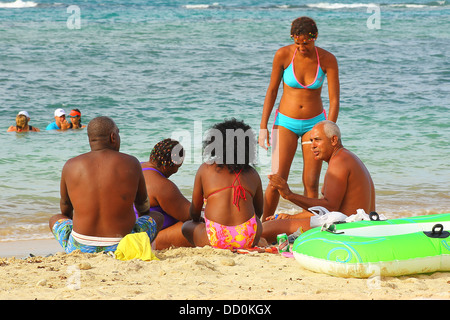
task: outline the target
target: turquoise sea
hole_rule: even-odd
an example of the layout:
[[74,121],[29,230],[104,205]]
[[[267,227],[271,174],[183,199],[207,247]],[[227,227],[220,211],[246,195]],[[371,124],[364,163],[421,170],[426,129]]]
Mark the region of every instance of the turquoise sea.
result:
[[[179,173],[172,177],[187,198],[191,197],[194,175],[200,163],[201,141],[204,131],[213,124],[231,116],[242,119],[258,130],[274,52],[280,47],[290,43],[290,22],[297,17],[305,15],[315,18],[319,29],[317,45],[333,53],[338,58],[341,84],[341,108],[338,121],[342,131],[344,145],[362,159],[371,173],[377,189],[377,211],[391,218],[425,214],[450,212],[450,115],[450,1],[400,0],[376,2],[363,0],[332,2],[321,0],[300,1],[234,0],[223,2],[203,0],[180,1],[114,0],[51,0],[0,1],[0,241],[51,238],[47,223],[50,216],[59,212],[59,178],[65,161],[89,150],[86,130],[66,132],[45,132],[46,125],[52,121],[55,108],[81,108],[84,125],[98,115],[108,115],[118,123],[122,140],[121,151],[135,156],[141,161],[146,161],[155,142],[167,137],[179,138],[189,153]],[[5,133],[20,110],[27,110],[31,117],[31,124],[40,128],[40,133]],[[301,155],[299,151],[289,180],[293,189],[301,193]],[[260,164],[258,168],[265,186],[270,169],[269,156],[259,147]],[[289,202],[281,201],[279,211],[297,210]],[[327,85],[326,81],[322,93],[324,104],[328,110]]]

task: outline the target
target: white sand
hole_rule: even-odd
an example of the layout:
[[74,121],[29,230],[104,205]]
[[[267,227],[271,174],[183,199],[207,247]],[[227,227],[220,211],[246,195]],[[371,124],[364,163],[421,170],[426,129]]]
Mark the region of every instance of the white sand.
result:
[[[0,289],[0,299],[84,300],[137,299],[152,299],[165,300],[169,299],[216,300],[257,300],[354,299],[450,299],[450,273],[438,272],[433,274],[365,279],[339,278],[304,270],[295,259],[269,253],[239,254],[226,250],[219,250],[208,247],[202,248],[182,248],[154,251],[160,261],[143,261],[139,260],[121,261],[104,254],[87,254],[76,252],[69,254],[62,253],[55,240],[0,243]],[[25,258],[30,252],[41,256]],[[45,257],[50,252],[53,256]]]

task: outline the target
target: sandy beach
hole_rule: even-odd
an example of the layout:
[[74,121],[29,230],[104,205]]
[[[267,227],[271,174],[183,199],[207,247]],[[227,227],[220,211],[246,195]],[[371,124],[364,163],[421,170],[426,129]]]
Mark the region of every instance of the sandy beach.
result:
[[339,278],[304,270],[295,259],[272,253],[254,253],[244,254],[210,248],[175,248],[153,252],[161,260],[145,261],[137,260],[121,261],[102,253],[90,254],[75,252],[68,254],[62,252],[55,240],[47,240],[7,242],[0,243],[0,274],[3,281],[0,282],[0,299],[5,300],[160,300],[353,300],[371,300],[450,299],[450,273],[440,272],[429,274],[395,277],[376,277],[367,279]]

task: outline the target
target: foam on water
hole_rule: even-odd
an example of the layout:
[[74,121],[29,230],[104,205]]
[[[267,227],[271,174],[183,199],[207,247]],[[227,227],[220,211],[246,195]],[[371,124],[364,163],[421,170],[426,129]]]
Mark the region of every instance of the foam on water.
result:
[[0,2],[0,8],[14,8],[18,9],[23,8],[32,8],[37,6],[38,5],[37,3],[32,1],[27,1],[17,0],[13,2]]

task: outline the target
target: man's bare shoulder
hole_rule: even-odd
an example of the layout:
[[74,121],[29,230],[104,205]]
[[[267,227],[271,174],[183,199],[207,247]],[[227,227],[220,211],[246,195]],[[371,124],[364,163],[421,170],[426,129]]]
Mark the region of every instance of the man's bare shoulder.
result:
[[120,152],[116,152],[117,154],[127,160],[134,161],[140,163],[136,157],[132,155]]
[[64,167],[69,167],[77,165],[79,163],[86,161],[87,158],[89,158],[89,153],[84,153],[86,154],[81,154],[72,158],[68,159],[65,164]]
[[343,149],[341,153],[336,155],[332,160],[333,160],[332,166],[344,169],[344,168],[350,171],[364,165],[357,155],[347,149]]
[[355,162],[357,158],[353,153],[346,149],[342,149],[335,153],[335,154],[330,160],[327,171],[334,172],[339,172],[350,171],[351,169],[355,164]]
[[122,163],[129,165],[133,165],[140,168],[140,163],[137,158],[131,155],[112,150],[105,150],[100,153],[91,151],[74,157],[70,159],[65,163],[64,167],[72,167],[77,166],[92,165],[98,162],[103,161],[101,162],[110,161]]

